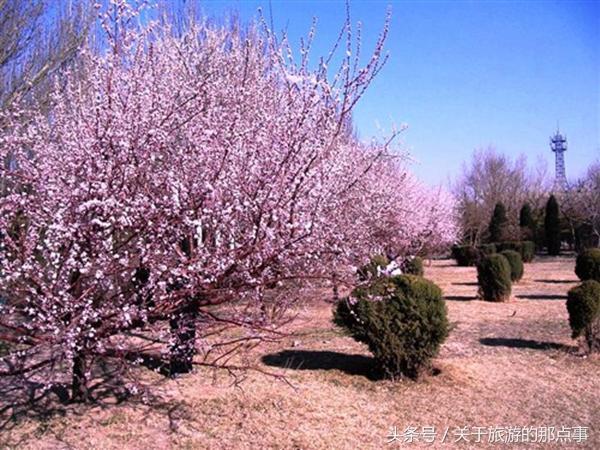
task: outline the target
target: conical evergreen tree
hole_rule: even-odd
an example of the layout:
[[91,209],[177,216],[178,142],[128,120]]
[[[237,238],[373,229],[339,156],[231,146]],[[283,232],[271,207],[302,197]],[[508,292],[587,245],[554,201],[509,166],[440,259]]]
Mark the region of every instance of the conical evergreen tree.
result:
[[546,205],[544,222],[546,247],[549,255],[558,255],[560,252],[561,243],[560,228],[560,212],[559,205],[554,195],[551,195]]
[[531,207],[529,203],[524,203],[520,211],[519,218],[519,224],[522,230],[523,237],[526,239],[535,239],[536,231],[536,224],[533,216]]
[[497,242],[502,241],[506,233],[506,229],[508,225],[508,220],[506,214],[506,209],[502,202],[498,202],[495,206],[493,214],[488,228],[490,237],[490,242]]

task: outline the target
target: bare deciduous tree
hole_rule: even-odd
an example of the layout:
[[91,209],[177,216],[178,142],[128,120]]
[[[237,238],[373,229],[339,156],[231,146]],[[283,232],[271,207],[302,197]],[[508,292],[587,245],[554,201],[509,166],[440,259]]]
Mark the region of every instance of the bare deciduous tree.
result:
[[55,2],[23,0],[0,0],[0,110],[8,107],[15,99],[37,94],[41,99],[48,90],[50,76],[74,58],[89,32],[92,22],[92,4],[84,0],[77,2]]
[[544,164],[538,163],[533,170],[528,169],[525,156],[521,156],[513,161],[508,157],[497,152],[492,146],[491,148],[475,150],[470,165],[464,164],[462,174],[452,186],[452,190],[457,200],[464,239],[471,243],[478,243],[484,238],[495,205],[500,202],[506,205],[509,223],[508,232],[509,237],[519,238],[518,214],[520,209],[525,202],[529,202],[535,211],[540,209],[547,191],[547,173]]
[[578,246],[597,246],[600,242],[600,161],[597,161],[589,167],[585,176],[581,179],[571,184],[561,197],[563,204],[563,214],[570,227]]

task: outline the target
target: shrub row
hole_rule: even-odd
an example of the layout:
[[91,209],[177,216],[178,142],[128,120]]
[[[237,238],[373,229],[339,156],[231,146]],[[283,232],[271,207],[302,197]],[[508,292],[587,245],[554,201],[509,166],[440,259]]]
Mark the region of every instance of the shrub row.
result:
[[507,242],[496,243],[497,252],[501,252],[507,250],[511,250],[515,251],[519,253],[521,257],[523,262],[530,262],[534,260],[535,254],[535,243],[531,241],[507,241]]
[[486,256],[509,250],[515,251],[519,253],[523,262],[530,262],[534,259],[535,253],[535,243],[531,241],[508,241],[504,242],[484,244],[477,247],[471,246],[453,246],[451,251],[453,257],[459,266],[474,266]]
[[471,246],[452,246],[451,252],[452,258],[454,258],[459,266],[472,266],[476,265],[479,260],[481,256],[481,252],[475,247]]

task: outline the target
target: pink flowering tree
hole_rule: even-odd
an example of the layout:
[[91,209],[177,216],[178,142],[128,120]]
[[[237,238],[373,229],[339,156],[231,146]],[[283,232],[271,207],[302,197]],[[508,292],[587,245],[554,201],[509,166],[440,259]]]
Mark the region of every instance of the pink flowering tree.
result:
[[[132,28],[138,12],[123,0],[114,0],[101,19],[108,45],[102,56],[85,47],[75,71],[66,73],[55,83],[50,114],[18,106],[0,116],[0,154],[7,163],[2,170],[3,194],[0,200],[0,291],[4,301],[0,315],[0,339],[11,343],[11,352],[3,357],[1,374],[35,376],[47,383],[66,382],[60,374],[69,374],[73,400],[86,400],[97,362],[108,360],[119,374],[139,383],[136,366],[146,351],[160,349],[166,362],[160,367],[169,374],[187,372],[196,364],[237,368],[231,356],[266,339],[275,338],[290,316],[286,312],[305,282],[352,275],[350,268],[378,250],[393,247],[400,254],[447,243],[454,230],[445,215],[447,200],[415,183],[389,149],[391,140],[378,145],[359,144],[350,131],[352,109],[385,61],[382,52],[388,25],[364,66],[360,66],[348,21],[331,54],[309,70],[309,52],[312,29],[297,61],[285,39],[279,42],[262,23],[244,29],[197,23],[179,37],[155,23]],[[335,74],[328,70],[341,46],[345,51]],[[48,368],[54,368],[58,375],[48,379]]]

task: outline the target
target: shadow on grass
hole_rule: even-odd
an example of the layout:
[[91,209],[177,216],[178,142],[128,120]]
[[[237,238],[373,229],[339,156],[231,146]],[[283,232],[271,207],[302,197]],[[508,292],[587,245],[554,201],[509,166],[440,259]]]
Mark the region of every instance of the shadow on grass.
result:
[[568,296],[564,295],[548,294],[533,294],[531,295],[516,295],[516,298],[522,299],[535,300],[566,300]]
[[470,296],[466,295],[464,296],[445,296],[444,299],[450,301],[473,301],[478,300],[478,297],[476,296]]
[[356,354],[347,354],[329,351],[305,350],[284,350],[277,353],[266,355],[262,357],[262,361],[265,365],[296,370],[339,370],[349,375],[354,375],[363,376],[373,381],[383,379],[375,365],[374,358],[368,356]]
[[[0,433],[16,428],[23,420],[28,419],[38,422],[40,429],[45,429],[47,421],[53,417],[74,416],[83,416],[93,407],[110,408],[125,402],[148,406],[152,409],[169,412],[177,402],[163,400],[146,390],[145,395],[153,400],[149,404],[140,396],[133,394],[128,390],[121,366],[104,359],[98,359],[91,370],[93,374],[89,383],[87,402],[72,402],[71,386],[64,382],[45,383],[40,380],[51,379],[57,375],[54,371],[46,373],[39,371],[13,376],[0,376]],[[156,356],[140,353],[127,355],[127,359],[136,360],[137,364],[164,374],[167,366],[163,360]],[[18,442],[14,447],[19,448]],[[65,373],[67,379],[69,374]]]
[[578,280],[563,280],[543,279],[535,279],[534,282],[546,283],[553,284],[566,284],[577,283],[580,281]]
[[551,342],[543,342],[532,340],[513,338],[483,338],[478,341],[483,345],[495,347],[524,348],[524,349],[545,350],[563,350],[568,351],[573,349],[573,347],[563,344]]
[[[4,376],[0,378],[0,432],[9,430],[18,426],[23,419],[32,419],[37,421],[42,425],[52,417],[70,414],[80,415],[84,414],[83,403],[72,402],[70,387],[67,383],[60,382],[44,383],[39,381],[45,377],[40,373],[33,377],[29,374],[17,376]],[[129,398],[130,394],[124,387],[122,380],[115,376],[115,372],[106,365],[99,363],[94,372],[94,379],[90,383],[88,389],[89,400],[88,404],[102,406],[118,404]]]
[[451,285],[464,286],[476,286],[479,284],[476,282],[455,282],[450,284],[453,284]]

